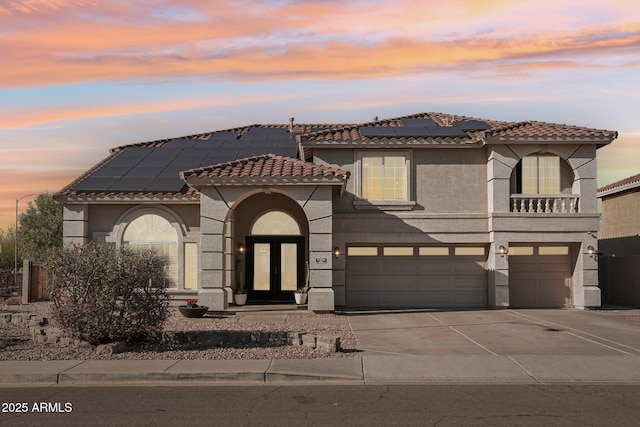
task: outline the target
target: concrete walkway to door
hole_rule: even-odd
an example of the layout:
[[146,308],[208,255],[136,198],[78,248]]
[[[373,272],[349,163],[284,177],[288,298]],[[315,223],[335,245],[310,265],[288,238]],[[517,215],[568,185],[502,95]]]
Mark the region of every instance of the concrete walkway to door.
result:
[[537,310],[410,311],[367,311],[346,313],[362,353],[364,376],[366,383],[523,383],[593,382],[640,383],[640,312],[636,310],[600,310],[596,311],[566,310]]

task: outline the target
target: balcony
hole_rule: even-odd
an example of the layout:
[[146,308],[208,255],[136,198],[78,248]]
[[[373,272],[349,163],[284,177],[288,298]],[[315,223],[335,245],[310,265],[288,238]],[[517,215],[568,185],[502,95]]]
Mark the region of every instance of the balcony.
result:
[[510,211],[518,213],[578,213],[579,209],[579,196],[572,194],[542,195],[534,195],[512,194],[511,197]]

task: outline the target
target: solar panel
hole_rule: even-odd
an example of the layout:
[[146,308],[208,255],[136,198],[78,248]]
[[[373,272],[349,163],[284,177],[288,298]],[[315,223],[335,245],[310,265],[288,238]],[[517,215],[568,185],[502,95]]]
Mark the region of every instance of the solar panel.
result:
[[394,129],[397,136],[404,137],[424,137],[431,136],[431,132],[428,127],[422,126],[407,126],[403,127],[395,127]]
[[130,178],[139,177],[155,177],[162,170],[156,166],[138,166],[131,169],[122,177]]
[[221,132],[216,132],[211,136],[210,141],[227,140],[234,140],[238,138],[238,132],[236,131],[219,131]]
[[463,130],[456,126],[440,126],[438,127],[434,127],[430,128],[433,137],[466,137],[467,135]]
[[288,157],[297,157],[298,153],[298,147],[296,146],[289,146],[281,147],[283,146],[279,146],[275,147],[271,147],[270,146],[269,153]]
[[128,178],[124,177],[116,181],[116,182],[109,186],[108,191],[143,191],[146,186],[155,178],[151,177],[146,177]]
[[195,143],[195,140],[191,139],[174,139],[172,140],[167,142],[164,147],[171,148],[184,148],[193,147]]
[[483,121],[477,120],[466,120],[468,121],[464,121],[456,122],[455,125],[464,130],[486,130],[491,128],[491,126],[487,123]]
[[394,129],[395,128],[389,127],[364,126],[359,128],[361,135],[367,137],[377,137],[392,136],[390,137],[396,136],[396,132],[395,134]]
[[210,148],[189,148],[183,150],[175,159],[198,159],[198,161],[208,156],[212,149]]
[[104,191],[112,184],[119,179],[115,177],[99,177],[89,176],[81,182],[77,184],[73,187],[73,190],[82,191]]
[[436,122],[435,123],[432,119],[420,118],[404,118],[406,119],[402,119],[402,121],[405,127],[418,126],[426,126],[424,127],[433,126],[438,126]]
[[[277,141],[275,141],[267,139],[254,139],[250,141],[249,147],[267,147],[271,145],[277,145]],[[276,144],[272,143],[276,142]]]
[[132,166],[138,163],[152,152],[153,152],[154,148],[150,147],[128,147],[122,151],[114,158],[109,162],[109,165],[114,166]]
[[109,189],[111,191],[123,191],[142,192],[149,183],[153,181],[156,177],[124,177],[112,185]]
[[128,172],[132,168],[127,166],[113,166],[109,163],[96,171],[90,176],[95,177],[113,177],[118,178],[122,176]]
[[177,192],[181,190],[186,184],[179,178],[179,174],[174,177],[158,177],[153,179],[144,189],[144,191],[155,192],[165,191],[170,192]]
[[225,147],[213,150],[204,160],[200,162],[200,166],[207,166],[214,165],[220,163],[224,163],[236,159],[238,154],[239,148],[223,148]]
[[211,148],[220,147],[222,144],[222,140],[195,140],[193,147],[194,148]]

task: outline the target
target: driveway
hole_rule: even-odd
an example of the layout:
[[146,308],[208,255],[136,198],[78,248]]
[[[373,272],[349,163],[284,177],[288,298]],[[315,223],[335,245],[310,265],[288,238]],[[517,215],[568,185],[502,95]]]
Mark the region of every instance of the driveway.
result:
[[402,382],[445,381],[520,382],[530,380],[541,382],[565,381],[614,382],[640,382],[640,310],[604,310],[590,311],[563,309],[550,310],[533,310],[409,311],[362,312],[351,313],[349,320],[364,360],[365,376],[371,382],[388,382],[395,379]]

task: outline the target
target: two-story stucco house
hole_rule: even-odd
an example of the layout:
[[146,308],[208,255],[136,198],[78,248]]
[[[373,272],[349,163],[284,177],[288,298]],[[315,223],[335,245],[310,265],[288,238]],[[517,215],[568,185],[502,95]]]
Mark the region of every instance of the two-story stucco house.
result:
[[597,243],[590,233],[598,231],[599,219],[596,201],[596,150],[616,139],[617,132],[533,121],[512,123],[435,113],[425,113],[355,125],[315,124],[253,125],[224,131],[112,148],[109,156],[58,193],[57,200],[64,204],[64,235],[66,243],[100,242],[158,248],[169,256],[173,281],[171,291],[177,299],[196,294],[200,302],[215,310],[226,310],[238,279],[246,280],[250,301],[293,301],[292,292],[303,283],[307,262],[310,270],[309,310],[330,311],[337,306],[368,307],[591,307],[601,305],[596,261],[585,252]]

